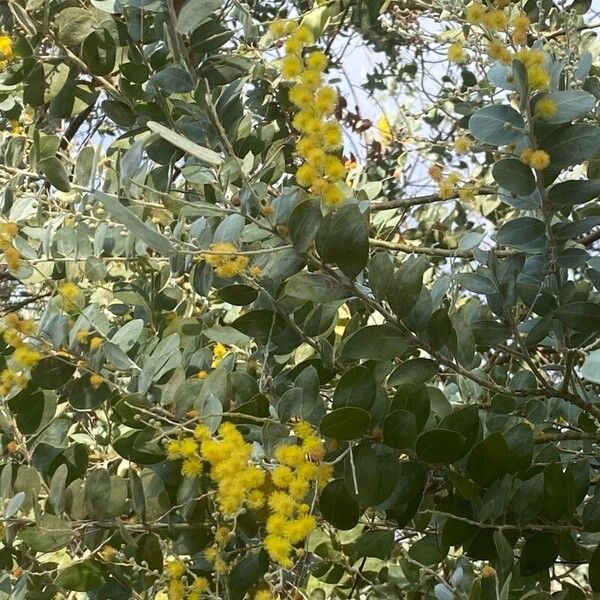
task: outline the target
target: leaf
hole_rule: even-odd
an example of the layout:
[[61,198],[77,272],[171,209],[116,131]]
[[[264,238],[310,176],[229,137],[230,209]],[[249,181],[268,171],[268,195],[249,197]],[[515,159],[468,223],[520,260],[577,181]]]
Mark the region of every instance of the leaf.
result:
[[435,351],[445,346],[453,332],[452,323],[445,308],[441,308],[431,314],[427,324],[427,336],[430,344]]
[[437,535],[427,535],[412,544],[408,551],[410,558],[420,564],[427,566],[434,565],[440,562],[447,556],[449,548],[441,543],[441,536]]
[[555,312],[555,316],[565,325],[577,331],[586,331],[588,332],[600,330],[600,304],[582,301],[561,305]]
[[492,320],[480,320],[473,323],[471,328],[476,344],[480,346],[493,346],[504,342],[513,335],[509,327],[499,322]]
[[596,593],[600,593],[600,543],[593,553],[589,563],[589,579],[592,591]]
[[361,507],[377,506],[388,499],[393,492],[400,472],[398,461],[394,454],[377,452],[373,446],[366,444],[356,445],[351,451],[353,457],[347,457],[344,463],[344,469],[346,485],[351,494],[354,494]]
[[58,389],[70,381],[76,369],[75,365],[73,365],[57,357],[43,357],[35,366],[32,370],[32,378],[40,388],[52,390]]
[[145,124],[150,130],[173,145],[190,154],[202,162],[212,166],[220,166],[223,162],[222,156],[207,148],[198,145],[179,134],[169,129],[163,125],[154,121],[149,121]]
[[340,284],[330,277],[320,273],[311,273],[304,271],[295,275],[286,282],[284,289],[284,293],[289,296],[317,303],[325,303],[348,298],[353,294]]
[[355,561],[359,558],[364,557],[370,557],[377,558],[384,561],[390,554],[394,544],[394,532],[390,529],[375,530],[366,531],[359,537],[351,551],[352,560]]
[[587,355],[581,368],[581,373],[583,377],[589,381],[600,384],[600,350],[594,350]]
[[355,205],[347,205],[336,211],[326,215],[316,235],[316,249],[322,259],[326,262],[336,264],[344,274],[351,278],[356,277],[367,264],[369,250],[368,237],[368,224],[364,216]]
[[242,600],[250,588],[263,578],[269,567],[269,561],[268,556],[264,549],[260,551],[245,556],[235,564],[229,575],[230,589],[229,597],[233,600]]
[[497,293],[496,285],[489,278],[477,273],[458,273],[453,276],[453,278],[459,285],[472,292],[480,294],[493,294]]
[[600,531],[600,494],[596,493],[596,495],[589,499],[584,506],[582,514],[582,523],[584,531],[591,532],[596,532]]
[[69,177],[63,164],[55,155],[40,162],[38,165],[39,170],[47,179],[50,184],[58,190],[64,192],[70,192],[70,186]]
[[542,248],[545,243],[545,225],[543,221],[532,217],[521,217],[507,222],[500,228],[496,234],[496,240],[498,244],[509,246],[525,250]]
[[53,474],[51,478],[49,499],[56,514],[62,514],[65,507],[65,490],[67,482],[68,472],[69,470],[66,464],[61,464]]
[[407,383],[424,383],[436,375],[438,370],[438,366],[436,362],[430,359],[420,358],[405,361],[393,370],[388,379],[388,385],[395,386]]
[[550,99],[555,105],[557,110],[553,115],[541,117],[546,123],[557,124],[568,122],[578,118],[584,116],[593,110],[597,101],[595,97],[588,92],[581,90],[567,90],[547,93],[537,99],[536,102],[542,99]]
[[492,482],[501,477],[506,473],[508,454],[508,447],[505,440],[500,432],[495,432],[474,446],[471,451],[467,460],[467,472],[471,479],[483,487],[489,486]]
[[170,66],[157,72],[151,77],[151,81],[158,87],[166,92],[180,94],[192,91],[194,87],[191,77],[184,69],[178,67]]
[[445,429],[434,429],[423,433],[417,438],[416,447],[417,456],[424,461],[432,463],[449,464],[458,460],[465,454],[465,438],[458,432]]
[[542,148],[550,154],[552,167],[561,168],[577,165],[588,160],[600,158],[600,128],[590,124],[576,124],[562,127],[547,136],[541,140]]
[[54,583],[57,587],[75,591],[84,592],[100,588],[106,582],[106,568],[100,563],[91,559],[73,563],[61,571],[56,578]]
[[57,402],[55,396],[51,394],[46,394],[41,390],[37,388],[33,390],[29,386],[8,400],[8,406],[16,418],[16,422],[18,429],[22,434],[29,435],[33,434],[47,425],[55,417]]
[[383,425],[383,440],[386,445],[394,448],[405,449],[411,447],[415,440],[417,435],[417,429],[415,415],[405,410],[400,409],[392,412],[385,419]]
[[334,410],[323,417],[320,424],[319,429],[324,436],[340,440],[351,440],[361,437],[366,431],[370,423],[370,414],[366,410],[357,407],[349,406]]
[[395,314],[401,319],[410,313],[419,299],[423,285],[423,275],[430,265],[426,258],[422,256],[416,258],[411,256],[401,265],[399,270],[391,281],[387,295],[387,300]]
[[178,33],[186,35],[192,32],[215,11],[222,6],[224,0],[187,0],[179,12],[176,28]]
[[55,24],[58,29],[58,36],[59,42],[67,46],[74,46],[80,44],[94,29],[95,20],[91,12],[82,8],[72,7],[68,7],[61,11],[55,19]]
[[358,522],[360,515],[359,505],[348,490],[344,479],[336,479],[327,483],[321,494],[319,500],[319,510],[323,517],[332,525],[337,529],[344,530],[349,530],[354,528]]
[[174,251],[170,241],[163,235],[143,222],[127,208],[117,199],[100,191],[96,191],[94,195],[104,206],[105,209],[119,222],[153,249],[158,252],[163,256],[170,256]]
[[19,538],[35,552],[53,552],[68,545],[72,541],[73,533],[71,526],[65,521],[56,516],[49,514],[44,514],[41,518],[38,525],[27,527],[19,532]]
[[337,385],[333,396],[332,407],[334,410],[345,407],[357,407],[369,411],[375,402],[376,390],[376,382],[370,370],[363,366],[356,366],[345,372],[341,377]]
[[129,352],[138,340],[142,333],[144,326],[144,321],[141,319],[132,319],[112,335],[111,342],[125,352]]
[[494,179],[501,187],[518,196],[528,196],[535,190],[536,186],[535,178],[532,169],[516,158],[505,158],[496,162],[493,167],[492,172]]
[[406,410],[414,415],[416,420],[417,431],[420,431],[426,423],[430,414],[430,396],[426,386],[421,383],[401,383],[398,387],[391,404],[390,410],[393,411],[401,409]]
[[353,359],[361,359],[384,360],[393,358],[402,354],[409,348],[409,343],[406,338],[401,335],[395,326],[387,324],[382,325],[370,325],[357,330],[345,340],[341,353],[342,357]]
[[549,200],[554,207],[561,208],[565,206],[572,206],[585,203],[596,198],[600,195],[600,179],[593,179],[589,180],[572,180],[555,184],[550,190],[548,194]]
[[482,142],[498,146],[519,142],[525,137],[525,124],[520,114],[508,105],[494,105],[482,108],[470,117],[469,122],[469,129],[476,139]]
[[554,563],[558,555],[558,539],[555,533],[535,533],[526,540],[521,553],[520,561],[521,573],[525,576],[533,575],[539,571],[550,568]]
[[219,289],[217,293],[219,297],[230,304],[237,306],[246,306],[255,301],[258,296],[258,290],[255,289],[249,286],[238,284],[232,284]]
[[111,487],[110,476],[107,470],[102,468],[97,468],[90,471],[86,479],[85,490],[84,494],[88,515],[92,519],[100,519],[104,518],[110,501]]
[[86,37],[83,43],[81,53],[90,73],[97,76],[103,76],[110,75],[114,68],[116,59],[116,48],[110,35],[105,29],[102,35],[95,31]]
[[309,199],[301,202],[295,206],[290,215],[288,221],[288,226],[293,246],[298,252],[306,252],[309,248],[314,239],[316,234],[322,223],[323,219],[322,211],[319,203],[313,199]]
[[237,214],[232,214],[224,218],[217,227],[213,236],[213,242],[217,243],[230,242],[237,242],[242,235],[245,223],[245,219],[243,215]]
[[15,515],[24,503],[26,498],[26,494],[22,491],[20,491],[13,496],[6,505],[4,512],[4,518],[9,519]]

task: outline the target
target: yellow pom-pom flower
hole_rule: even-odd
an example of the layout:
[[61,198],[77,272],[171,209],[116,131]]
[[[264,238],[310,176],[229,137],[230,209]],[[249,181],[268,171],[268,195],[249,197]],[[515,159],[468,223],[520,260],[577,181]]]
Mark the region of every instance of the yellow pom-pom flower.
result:
[[340,188],[334,184],[328,184],[323,191],[323,199],[326,205],[334,207],[342,203],[344,199],[344,194]]
[[548,89],[550,82],[550,75],[542,66],[537,64],[533,64],[527,68],[527,75],[529,84],[532,89],[544,90]]
[[330,155],[325,158],[324,171],[325,176],[333,180],[340,180],[344,178],[346,174],[346,170],[341,160],[335,156]]
[[486,13],[486,9],[481,3],[476,2],[467,6],[465,13],[465,17],[468,22],[472,24],[479,24],[483,23],[483,20]]
[[547,96],[541,98],[536,102],[535,107],[535,115],[544,118],[548,118],[553,116],[558,112],[558,107],[556,103],[553,99]]
[[305,45],[311,45],[315,42],[313,33],[309,27],[305,25],[300,25],[296,31],[294,31],[293,36],[299,40]]
[[463,46],[459,43],[452,43],[449,48],[447,54],[450,62],[459,63],[463,63],[467,61],[467,56]]
[[323,71],[327,68],[328,62],[327,56],[324,52],[320,51],[312,51],[306,58],[305,62],[307,68],[312,70]]
[[342,144],[343,138],[341,126],[337,122],[326,123],[322,130],[323,146],[324,150],[337,150]]
[[310,186],[313,181],[318,175],[316,168],[312,164],[308,163],[305,163],[297,169],[296,175],[296,179],[299,185],[306,187]]
[[286,22],[280,19],[276,19],[278,20],[273,21],[269,27],[269,30],[272,36],[276,39],[283,37],[286,33]]
[[470,149],[472,144],[472,140],[465,136],[460,136],[455,139],[454,144],[454,149],[457,154],[462,155],[468,153]]
[[550,157],[548,153],[543,150],[535,150],[529,159],[529,165],[533,168],[537,170],[542,170],[546,168],[550,165]]
[[308,69],[303,72],[301,76],[301,80],[303,84],[314,90],[318,88],[321,84],[322,80],[322,74],[319,70]]
[[293,36],[286,41],[285,45],[285,49],[288,54],[298,55],[302,52],[304,45],[297,37]]
[[286,55],[282,60],[282,66],[281,71],[284,78],[289,79],[294,79],[298,77],[302,74],[304,70],[304,66],[302,60],[298,56],[294,55]]
[[328,116],[332,114],[337,106],[338,98],[338,93],[333,87],[329,86],[322,87],[315,93],[314,106],[317,111],[323,115]]
[[527,29],[530,25],[530,20],[528,16],[524,13],[519,13],[513,17],[511,21],[511,25],[516,29]]
[[303,84],[296,84],[290,89],[289,96],[291,102],[298,107],[301,108],[308,106],[312,102],[313,98],[313,92],[311,88]]
[[165,566],[164,571],[167,576],[172,579],[180,579],[185,573],[185,565],[179,560],[174,560],[169,562]]
[[483,24],[489,29],[493,31],[506,28],[508,24],[508,18],[506,14],[503,10],[493,10],[486,13],[483,17]]
[[99,389],[105,381],[103,376],[99,374],[95,373],[90,376],[90,385],[95,389]]
[[40,361],[42,357],[41,353],[40,353],[31,347],[27,345],[22,345],[17,347],[13,353],[12,358],[19,364],[25,367],[30,368],[32,367]]

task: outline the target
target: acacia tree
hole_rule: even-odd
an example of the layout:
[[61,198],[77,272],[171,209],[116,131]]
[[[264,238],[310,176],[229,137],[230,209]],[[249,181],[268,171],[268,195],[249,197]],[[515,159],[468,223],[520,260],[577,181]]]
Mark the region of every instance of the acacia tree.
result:
[[[97,599],[302,598],[581,599],[600,592],[600,431],[600,262],[598,251],[600,172],[598,21],[591,2],[501,1],[268,0],[11,0],[0,5],[0,111],[4,124],[0,166],[3,190],[0,206],[1,291],[0,398],[1,598],[84,598]],[[368,52],[366,80],[357,73],[357,49]]]

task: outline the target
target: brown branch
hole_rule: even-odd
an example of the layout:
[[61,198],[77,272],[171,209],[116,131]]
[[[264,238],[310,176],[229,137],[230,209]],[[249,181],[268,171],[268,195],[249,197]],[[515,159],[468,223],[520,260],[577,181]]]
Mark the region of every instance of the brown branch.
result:
[[[419,246],[397,242],[390,242],[373,238],[369,238],[369,242],[371,246],[380,247],[409,254],[411,253],[439,257],[456,258],[473,259],[473,252],[470,250],[464,250],[440,248],[435,248],[423,246]],[[515,255],[517,252],[510,250],[492,250],[497,257],[506,257]]]
[[[447,198],[442,198],[437,194],[433,194],[408,198],[404,198],[377,203],[370,205],[370,212],[399,208],[410,208],[408,207],[423,205],[451,200],[459,198],[458,192],[457,192]],[[476,193],[476,195],[494,195],[498,193],[496,189],[490,188],[479,188]]]
[[597,230],[590,233],[585,236],[579,240],[579,244],[580,243],[585,246],[589,246],[593,245],[596,241],[600,240],[600,229],[597,229]]

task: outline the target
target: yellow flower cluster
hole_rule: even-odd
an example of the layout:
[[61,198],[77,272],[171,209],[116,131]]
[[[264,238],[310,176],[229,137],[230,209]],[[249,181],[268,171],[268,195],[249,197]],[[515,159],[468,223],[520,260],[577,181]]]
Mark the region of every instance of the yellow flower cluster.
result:
[[99,389],[105,381],[103,376],[99,374],[95,373],[90,376],[90,385],[95,389]]
[[460,180],[460,174],[456,172],[450,174],[445,178],[441,178],[438,183],[438,194],[440,198],[445,200],[453,197],[456,193],[456,186]]
[[243,436],[232,423],[223,423],[218,430],[221,439],[206,438],[201,444],[201,457],[210,464],[211,468],[210,476],[217,485],[217,501],[221,513],[225,516],[231,516],[238,512],[244,505],[254,509],[259,508],[264,504],[264,494],[259,488],[263,486],[265,479],[265,472],[250,462],[252,446],[244,441]]
[[[468,23],[482,27],[488,34],[499,32],[505,33],[509,38],[502,39],[498,37],[494,37],[489,40],[487,47],[487,53],[490,58],[508,66],[515,57],[526,65],[529,84],[532,89],[544,90],[548,88],[550,81],[550,75],[544,67],[545,59],[545,54],[542,50],[536,49],[523,48],[513,54],[510,48],[511,44],[515,46],[523,46],[527,45],[527,39],[530,26],[530,18],[524,13],[520,12],[513,16],[510,22],[506,13],[500,9],[490,9],[478,2],[473,2],[466,8],[465,18]],[[457,48],[454,52],[459,56]],[[449,58],[452,59],[449,52]]]
[[275,458],[279,464],[272,472],[272,482],[277,489],[269,495],[268,505],[271,512],[266,524],[267,534],[264,541],[265,547],[271,559],[286,568],[292,567],[293,546],[303,542],[316,527],[316,519],[310,513],[310,506],[305,501],[312,486],[318,487],[325,484],[331,477],[332,467],[321,462],[324,455],[324,449],[321,440],[317,437],[308,423],[301,421],[294,430],[301,441],[301,445],[280,445],[275,452]]
[[208,264],[214,267],[216,275],[223,278],[232,278],[242,273],[247,266],[249,261],[248,256],[237,254],[237,249],[232,243],[224,242],[219,242],[210,245],[210,253],[205,253],[201,255],[203,260]]
[[12,42],[11,38],[7,35],[0,35],[0,69],[4,69],[9,63],[13,56],[13,51]]
[[523,150],[520,156],[520,160],[525,164],[530,166],[536,170],[542,170],[546,168],[550,165],[550,157],[548,153],[543,150],[534,150],[530,148],[525,148],[527,149]]
[[[17,313],[9,313],[4,318],[0,328],[4,341],[15,349],[11,356],[12,360],[22,369],[31,368],[43,357],[40,353],[27,343],[27,338],[35,333],[37,328],[35,323],[30,319],[22,319]],[[13,369],[7,368],[0,373],[0,395],[5,396],[16,387],[25,387],[28,380],[26,376]]]
[[468,58],[464,48],[461,43],[452,43],[449,48],[447,54],[450,62],[458,63],[458,64],[466,62]]
[[223,344],[217,342],[213,348],[213,359],[211,365],[212,368],[216,368],[227,354],[230,352],[229,348]]
[[455,139],[454,144],[454,149],[457,154],[462,155],[468,153],[472,145],[472,141],[469,137],[465,136],[460,136]]
[[344,193],[338,184],[346,178],[346,170],[343,163],[335,152],[342,146],[342,130],[340,124],[332,118],[338,103],[338,93],[334,88],[323,83],[323,74],[328,64],[328,58],[324,52],[317,50],[312,51],[304,56],[304,50],[315,42],[311,29],[303,25],[292,28],[287,24],[275,21],[270,30],[276,38],[286,36],[285,47],[286,54],[281,62],[281,71],[284,78],[294,82],[289,92],[290,100],[297,110],[292,123],[294,128],[300,135],[296,145],[296,152],[303,160],[296,173],[296,179],[299,185],[308,189],[313,197],[321,199],[326,206],[335,206],[344,202]]
[[58,288],[58,304],[63,310],[70,313],[75,312],[81,308],[83,308],[84,298],[83,292],[76,283],[69,281],[62,283]]
[[260,490],[265,480],[265,473],[258,467],[250,463],[251,445],[245,442],[242,436],[232,423],[223,423],[218,430],[220,440],[212,438],[207,427],[203,425],[197,425],[193,435],[170,441],[166,443],[167,458],[171,460],[183,459],[182,475],[194,477],[199,476],[203,470],[203,460],[211,466],[210,478],[218,485],[216,497],[220,512],[226,517],[234,516],[244,506],[255,509],[264,505],[264,495]]
[[186,586],[186,580],[185,576],[186,570],[184,563],[177,559],[166,564],[164,572],[168,579],[167,588],[167,595],[170,600],[200,600],[203,594],[209,590],[209,583],[207,579],[203,577],[197,577],[190,586]]
[[550,73],[545,69],[546,55],[544,51],[536,49],[527,49],[520,50],[516,53],[515,57],[526,66],[529,85],[533,89],[544,90],[548,89],[550,82]]
[[6,396],[15,388],[22,388],[26,386],[28,382],[27,377],[11,369],[7,368],[2,370],[0,373],[0,396]]
[[20,255],[16,248],[13,245],[13,241],[18,233],[18,227],[16,223],[6,221],[4,222],[0,222],[0,252],[4,253],[4,258],[7,264],[8,270],[14,272],[20,267],[21,263]]
[[558,107],[556,103],[553,99],[548,96],[546,96],[537,100],[535,107],[535,115],[545,119],[553,116],[558,112]]

